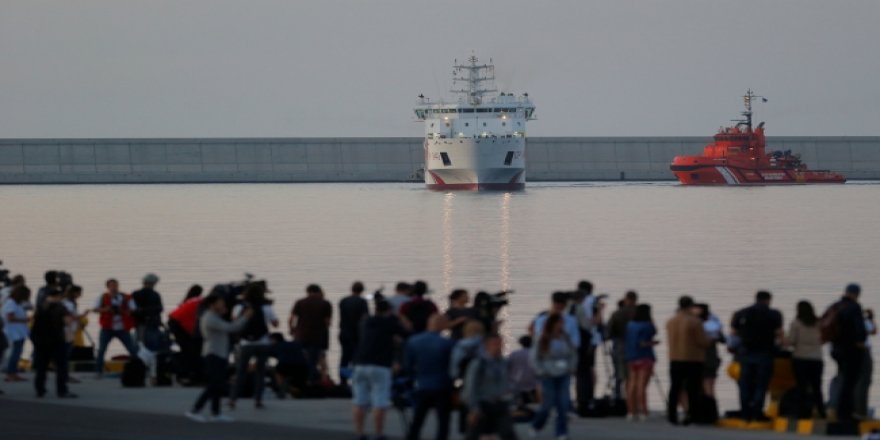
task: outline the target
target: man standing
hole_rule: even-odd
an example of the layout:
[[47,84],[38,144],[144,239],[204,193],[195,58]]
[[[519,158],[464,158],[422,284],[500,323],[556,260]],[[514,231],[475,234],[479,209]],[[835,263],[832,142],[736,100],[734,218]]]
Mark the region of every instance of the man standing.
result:
[[759,291],[756,295],[754,304],[735,313],[732,322],[732,330],[740,338],[739,360],[741,367],[740,377],[738,382],[742,417],[747,420],[768,421],[763,411],[765,398],[773,371],[773,359],[778,343],[783,338],[783,318],[780,312],[769,307],[773,296],[768,291]]
[[412,287],[409,283],[403,282],[398,282],[395,288],[395,294],[386,300],[392,305],[393,313],[400,314],[403,305],[411,300]]
[[[828,336],[832,345],[832,356],[838,365],[838,376],[840,384],[837,412],[837,418],[841,421],[853,421],[853,411],[855,400],[855,387],[859,377],[865,354],[865,344],[867,336],[862,309],[859,303],[861,288],[858,284],[848,284],[841,300],[831,306],[821,320],[823,336]],[[830,326],[834,330],[827,330]]]
[[40,308],[45,300],[47,295],[50,291],[59,289],[58,282],[58,272],[54,270],[50,270],[44,273],[44,280],[46,284],[38,289],[36,301],[36,307]]
[[372,408],[373,413],[374,439],[384,439],[384,419],[386,410],[391,406],[392,368],[394,361],[395,338],[401,339],[405,337],[407,332],[400,319],[393,313],[391,304],[380,296],[375,303],[376,314],[362,321],[361,326],[361,340],[354,361],[355,366],[352,378],[353,404],[353,415],[356,433],[359,439],[366,440],[365,429],[365,420],[368,409]]
[[577,410],[581,415],[585,414],[592,405],[593,401],[596,378],[595,367],[595,346],[593,342],[597,325],[596,308],[602,305],[597,303],[596,297],[593,293],[593,283],[583,280],[577,284],[577,289],[573,294],[573,302],[570,315],[576,318],[581,343],[578,347],[578,363],[575,375],[576,383],[575,387],[576,391]]
[[448,327],[448,320],[444,315],[436,314],[429,319],[428,330],[409,339],[406,345],[405,353],[404,370],[410,373],[415,383],[415,403],[413,420],[407,436],[408,440],[416,440],[420,438],[421,429],[428,412],[432,408],[436,410],[438,419],[436,439],[441,440],[447,439],[449,435],[449,422],[450,418],[452,381],[448,373],[448,367],[454,342],[440,334]]
[[448,318],[451,335],[452,340],[457,341],[462,339],[464,326],[467,321],[473,319],[477,319],[478,315],[474,309],[469,306],[470,300],[468,291],[464,289],[454,289],[449,296],[450,305],[449,309],[445,312],[445,316]]
[[364,317],[369,314],[369,307],[367,301],[362,297],[364,290],[364,285],[358,281],[352,284],[350,295],[342,299],[339,303],[339,334],[338,338],[341,346],[340,369],[340,379],[343,384],[347,383],[353,357],[357,349],[358,342],[360,337],[360,324]]
[[671,424],[678,424],[678,404],[681,391],[685,388],[688,399],[688,420],[696,419],[697,403],[701,398],[703,365],[706,349],[710,343],[708,338],[705,334],[702,323],[692,310],[694,302],[690,296],[683,296],[678,300],[679,307],[677,312],[667,323],[668,355],[670,362],[670,374],[671,384],[667,404],[667,417]]
[[412,299],[401,306],[400,312],[401,316],[405,317],[412,324],[412,333],[417,334],[423,332],[427,329],[427,324],[429,317],[438,312],[437,306],[430,300],[424,298],[429,292],[427,284],[421,280],[414,283],[412,291]]
[[289,321],[290,334],[294,335],[294,339],[302,344],[307,354],[311,366],[310,379],[314,381],[318,380],[322,374],[326,376],[326,368],[324,355],[329,346],[329,328],[331,324],[333,307],[331,303],[324,299],[324,295],[320,285],[312,284],[306,287],[307,297],[297,301],[292,309]]
[[68,351],[65,331],[67,327],[74,320],[62,303],[62,292],[58,289],[48,289],[46,293],[43,304],[36,312],[31,333],[31,338],[34,345],[34,364],[36,372],[35,385],[37,396],[41,398],[46,395],[46,381],[49,364],[54,362],[56,378],[56,393],[59,398],[75,398],[79,396],[68,392]]
[[161,295],[154,289],[159,281],[159,277],[153,273],[149,273],[143,277],[143,288],[132,293],[132,297],[136,305],[136,309],[134,314],[137,327],[136,332],[136,338],[137,342],[142,342],[146,331],[156,329],[161,326],[161,314],[163,310]]
[[138,353],[130,333],[135,324],[133,313],[137,306],[131,297],[119,291],[118,280],[110,279],[105,282],[107,291],[97,299],[94,310],[99,316],[100,331],[99,336],[99,344],[96,362],[96,371],[98,378],[102,376],[104,369],[104,359],[109,344],[115,337],[123,344],[129,355],[133,357]]

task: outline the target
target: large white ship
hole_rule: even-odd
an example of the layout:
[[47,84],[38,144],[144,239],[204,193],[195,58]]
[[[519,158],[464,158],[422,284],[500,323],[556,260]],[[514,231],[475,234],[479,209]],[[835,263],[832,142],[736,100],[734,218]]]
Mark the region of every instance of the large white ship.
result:
[[444,190],[458,189],[465,190],[518,190],[524,188],[526,179],[525,170],[526,122],[534,118],[535,108],[525,93],[520,96],[504,92],[499,93],[494,86],[494,68],[493,64],[478,64],[477,57],[471,56],[466,64],[455,63],[453,67],[453,92],[460,96],[454,102],[432,101],[420,94],[419,103],[415,108],[416,117],[424,122],[425,182],[429,189]]

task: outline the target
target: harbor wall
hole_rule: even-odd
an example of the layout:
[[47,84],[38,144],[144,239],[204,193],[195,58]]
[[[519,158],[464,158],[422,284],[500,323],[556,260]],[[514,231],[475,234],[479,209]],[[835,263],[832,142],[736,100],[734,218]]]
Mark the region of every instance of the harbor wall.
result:
[[[0,139],[0,183],[15,184],[44,183],[198,183],[221,182],[389,182],[421,180],[424,153],[421,138],[204,138],[156,139]],[[672,180],[669,164],[674,156],[682,154],[698,154],[711,139],[707,137],[534,137],[527,140],[527,181]],[[880,179],[880,137],[768,137],[768,147],[798,153],[811,168],[838,170],[851,179]]]

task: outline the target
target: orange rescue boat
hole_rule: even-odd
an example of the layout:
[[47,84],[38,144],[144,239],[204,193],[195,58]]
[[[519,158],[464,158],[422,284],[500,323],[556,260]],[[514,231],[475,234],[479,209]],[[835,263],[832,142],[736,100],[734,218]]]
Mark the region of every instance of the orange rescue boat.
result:
[[846,179],[842,174],[826,170],[809,170],[801,160],[799,154],[792,154],[790,150],[767,153],[765,147],[764,122],[760,123],[756,128],[752,128],[752,101],[756,98],[760,98],[766,103],[766,98],[754,95],[749,89],[744,97],[746,111],[741,113],[746,119],[736,120],[737,124],[732,127],[722,127],[714,137],[714,142],[705,146],[702,156],[676,156],[669,168],[683,185],[765,185],[788,184],[845,183]]

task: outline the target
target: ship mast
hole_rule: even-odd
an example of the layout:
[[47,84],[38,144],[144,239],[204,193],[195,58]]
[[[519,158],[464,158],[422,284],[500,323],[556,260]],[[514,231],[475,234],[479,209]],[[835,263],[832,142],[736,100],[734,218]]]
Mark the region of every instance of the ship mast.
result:
[[746,125],[748,133],[752,131],[752,118],[753,114],[752,105],[752,101],[756,98],[761,98],[762,102],[768,102],[767,98],[763,96],[755,95],[751,88],[747,89],[747,94],[743,96],[744,103],[745,107],[745,111],[740,114],[746,118],[743,120],[735,120],[735,122],[739,122],[738,126],[741,125]]
[[490,64],[485,64],[477,65],[478,58],[473,55],[468,59],[470,64],[458,64],[456,59],[456,65],[453,66],[453,84],[464,83],[465,87],[451,89],[452,93],[466,94],[469,105],[480,105],[482,101],[482,97],[487,94],[497,92],[494,88],[494,65]]

